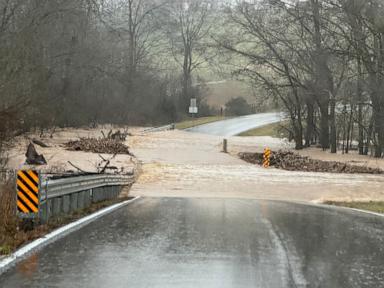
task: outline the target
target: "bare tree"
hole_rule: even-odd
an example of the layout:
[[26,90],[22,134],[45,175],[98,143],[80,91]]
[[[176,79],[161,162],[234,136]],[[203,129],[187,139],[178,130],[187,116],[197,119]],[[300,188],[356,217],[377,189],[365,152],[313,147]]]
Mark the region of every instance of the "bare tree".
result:
[[180,104],[180,109],[186,109],[190,98],[194,97],[192,86],[192,72],[208,61],[212,56],[209,50],[208,39],[214,19],[210,18],[213,7],[213,1],[199,0],[183,0],[171,2],[168,6],[168,10],[169,20],[167,33],[171,43],[172,54],[175,60],[182,68],[182,92]]

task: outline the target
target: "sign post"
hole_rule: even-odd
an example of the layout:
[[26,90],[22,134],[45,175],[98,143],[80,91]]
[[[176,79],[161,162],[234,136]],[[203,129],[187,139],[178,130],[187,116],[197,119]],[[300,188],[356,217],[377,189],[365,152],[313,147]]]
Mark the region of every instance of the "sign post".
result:
[[271,150],[269,148],[265,148],[264,150],[263,159],[263,167],[266,168],[270,167]]

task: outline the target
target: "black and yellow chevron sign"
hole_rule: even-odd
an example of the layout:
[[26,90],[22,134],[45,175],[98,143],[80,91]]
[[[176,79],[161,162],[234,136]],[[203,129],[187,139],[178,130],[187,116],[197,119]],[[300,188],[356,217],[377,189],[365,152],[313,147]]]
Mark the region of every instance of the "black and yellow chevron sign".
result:
[[39,177],[37,172],[32,170],[20,170],[17,174],[17,208],[19,212],[24,213],[37,213],[39,209]]
[[263,166],[264,168],[268,168],[270,165],[271,150],[269,148],[265,148],[264,150],[263,159]]

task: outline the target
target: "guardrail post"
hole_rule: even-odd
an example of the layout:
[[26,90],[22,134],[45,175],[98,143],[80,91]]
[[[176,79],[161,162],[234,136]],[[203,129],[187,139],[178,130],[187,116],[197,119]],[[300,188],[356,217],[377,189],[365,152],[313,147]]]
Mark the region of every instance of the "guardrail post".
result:
[[228,142],[227,144],[227,139],[224,139],[223,142],[223,152],[226,153],[227,153],[227,146]]
[[78,193],[72,193],[70,196],[70,202],[71,202],[70,206],[70,210],[71,212],[76,211],[78,206],[77,207],[78,199]]
[[88,191],[82,191],[78,193],[78,202],[77,209],[83,209],[85,207],[84,202],[85,195],[84,194]]
[[63,198],[63,203],[62,205],[63,209],[63,213],[65,213],[66,214],[70,212],[71,208],[71,199],[70,195],[64,195]]
[[46,221],[48,222],[49,219],[52,215],[52,201],[51,199],[47,199],[46,204]]
[[39,211],[39,215],[40,223],[46,223],[47,219],[48,219],[47,210],[47,201],[45,201],[40,203]]
[[56,216],[61,214],[61,210],[62,200],[60,197],[55,197],[57,198],[52,199],[52,211],[51,211],[53,216]]
[[93,188],[92,191],[92,203],[98,202],[98,197],[97,188]]
[[84,205],[85,207],[89,207],[90,206],[92,202],[91,197],[92,193],[92,189],[84,191]]

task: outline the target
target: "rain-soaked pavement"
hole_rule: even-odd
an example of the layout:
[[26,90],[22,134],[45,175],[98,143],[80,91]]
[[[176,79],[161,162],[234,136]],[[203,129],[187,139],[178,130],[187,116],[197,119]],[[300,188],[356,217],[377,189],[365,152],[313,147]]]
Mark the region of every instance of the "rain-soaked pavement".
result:
[[289,203],[252,200],[168,198],[143,198],[87,226],[48,246],[4,274],[0,278],[0,287],[221,287],[284,287],[349,287],[384,287],[384,218],[343,209],[323,208]]
[[283,113],[262,113],[258,114],[255,114],[243,116],[216,122],[206,124],[186,129],[186,131],[221,136],[225,136],[225,137],[237,135],[243,132],[270,124],[280,122],[283,118]]

